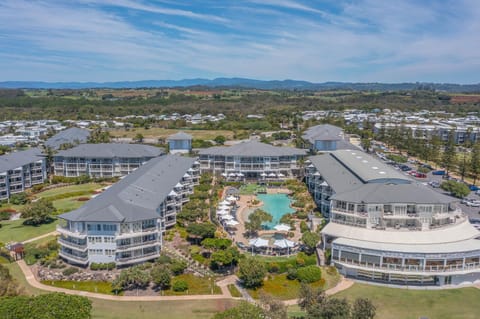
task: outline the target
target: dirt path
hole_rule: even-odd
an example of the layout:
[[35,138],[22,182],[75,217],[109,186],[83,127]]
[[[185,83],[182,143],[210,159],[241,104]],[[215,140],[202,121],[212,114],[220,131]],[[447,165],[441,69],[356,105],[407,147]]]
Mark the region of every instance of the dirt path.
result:
[[[347,289],[351,287],[354,283],[355,282],[351,280],[344,277],[342,277],[341,281],[335,286],[325,291],[326,296],[330,296]],[[285,305],[289,306],[298,304],[299,299],[291,299],[293,300],[288,300],[284,301]]]
[[37,237],[26,240],[21,243],[25,244],[28,243],[41,239],[45,238],[49,236],[55,236],[59,234],[57,231],[53,231],[48,233],[47,233]]

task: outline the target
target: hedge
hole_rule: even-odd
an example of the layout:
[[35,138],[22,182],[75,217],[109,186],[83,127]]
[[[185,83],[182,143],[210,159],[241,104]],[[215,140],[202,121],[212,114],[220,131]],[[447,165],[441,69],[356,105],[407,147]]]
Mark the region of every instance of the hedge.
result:
[[297,272],[296,276],[299,281],[305,283],[312,283],[317,281],[321,279],[321,269],[315,265],[311,265],[311,266],[302,267],[298,269],[297,268]]

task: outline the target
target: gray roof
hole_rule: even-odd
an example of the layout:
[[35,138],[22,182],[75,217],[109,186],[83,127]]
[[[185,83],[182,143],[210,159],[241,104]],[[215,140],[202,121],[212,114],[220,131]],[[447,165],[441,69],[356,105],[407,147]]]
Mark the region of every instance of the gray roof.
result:
[[239,143],[232,146],[226,147],[228,146],[211,147],[206,149],[201,149],[198,154],[205,155],[235,156],[247,156],[253,157],[257,156],[261,157],[266,156],[285,156],[304,155],[306,154],[306,150],[290,147],[278,147],[263,143],[251,140]]
[[75,144],[86,143],[90,135],[90,131],[81,128],[73,127],[62,131],[53,136],[45,141],[45,145],[54,149],[58,149],[62,144],[68,144],[66,143]]
[[330,198],[337,200],[359,203],[363,202],[368,203],[388,204],[390,203],[435,204],[448,204],[453,201],[451,197],[444,195],[418,183],[399,184],[383,183],[367,183],[345,192],[338,192]]
[[338,150],[330,153],[333,157],[347,168],[365,183],[378,181],[382,182],[386,180],[392,181],[395,180],[405,180],[410,181],[407,177],[396,170],[370,155],[357,150]]
[[139,144],[106,143],[101,143],[99,144],[82,144],[70,149],[59,151],[55,156],[71,157],[106,158],[132,158],[155,157],[162,155],[165,151],[161,148],[147,145]]
[[333,125],[327,124],[313,126],[307,129],[302,136],[302,138],[309,141],[313,143],[317,140],[343,140],[343,130],[339,127]]
[[309,159],[323,178],[335,192],[344,192],[353,189],[357,188],[364,183],[349,170],[339,163],[335,158],[331,156],[331,153],[325,153],[325,154],[309,157]]
[[44,158],[40,149],[38,148],[33,148],[23,151],[15,152],[5,155],[0,156],[0,173],[17,168],[18,167],[40,160]]
[[158,218],[159,214],[155,211],[166,198],[170,192],[192,165],[195,161],[195,158],[190,158],[173,155],[167,155],[152,159],[148,162],[106,190],[101,194],[85,203],[81,208],[59,216],[60,218],[71,221],[91,221],[114,222],[130,222],[148,219]]
[[167,141],[172,140],[192,140],[193,136],[182,131],[180,132],[179,132],[169,136],[167,139]]

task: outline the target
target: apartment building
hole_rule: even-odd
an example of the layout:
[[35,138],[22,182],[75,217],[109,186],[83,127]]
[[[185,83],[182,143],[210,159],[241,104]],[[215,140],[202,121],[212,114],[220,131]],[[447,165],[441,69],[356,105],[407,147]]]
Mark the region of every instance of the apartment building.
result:
[[54,155],[53,162],[54,175],[60,176],[73,177],[84,175],[96,178],[106,178],[124,176],[130,173],[151,159],[164,154],[163,149],[151,146],[139,144],[103,143],[99,144],[81,144],[73,148],[67,150],[63,150]]
[[59,216],[66,223],[56,228],[61,235],[58,240],[61,247],[59,255],[69,263],[85,266],[92,262],[99,263],[115,262],[119,267],[139,263],[159,257],[162,246],[162,233],[167,228],[175,225],[177,213],[181,211],[182,205],[187,202],[195,184],[199,182],[199,166],[195,159],[173,155],[167,155],[160,157],[156,157],[97,196],[78,209]]
[[23,192],[34,185],[43,183],[47,177],[46,160],[39,148],[33,148],[25,151],[14,152],[6,155],[0,156],[0,200],[8,199],[13,194]]

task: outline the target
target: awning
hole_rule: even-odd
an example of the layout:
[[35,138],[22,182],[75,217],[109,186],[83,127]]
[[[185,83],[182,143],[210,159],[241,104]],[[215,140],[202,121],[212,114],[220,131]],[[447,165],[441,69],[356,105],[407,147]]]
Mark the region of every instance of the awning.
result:
[[281,248],[291,248],[296,246],[296,243],[287,239],[281,239],[279,240],[275,240],[274,242],[274,246]]
[[256,247],[268,247],[268,245],[269,241],[260,237],[256,238],[249,241],[249,245]]
[[284,224],[279,224],[273,227],[273,228],[278,231],[288,231],[292,228],[288,225]]

